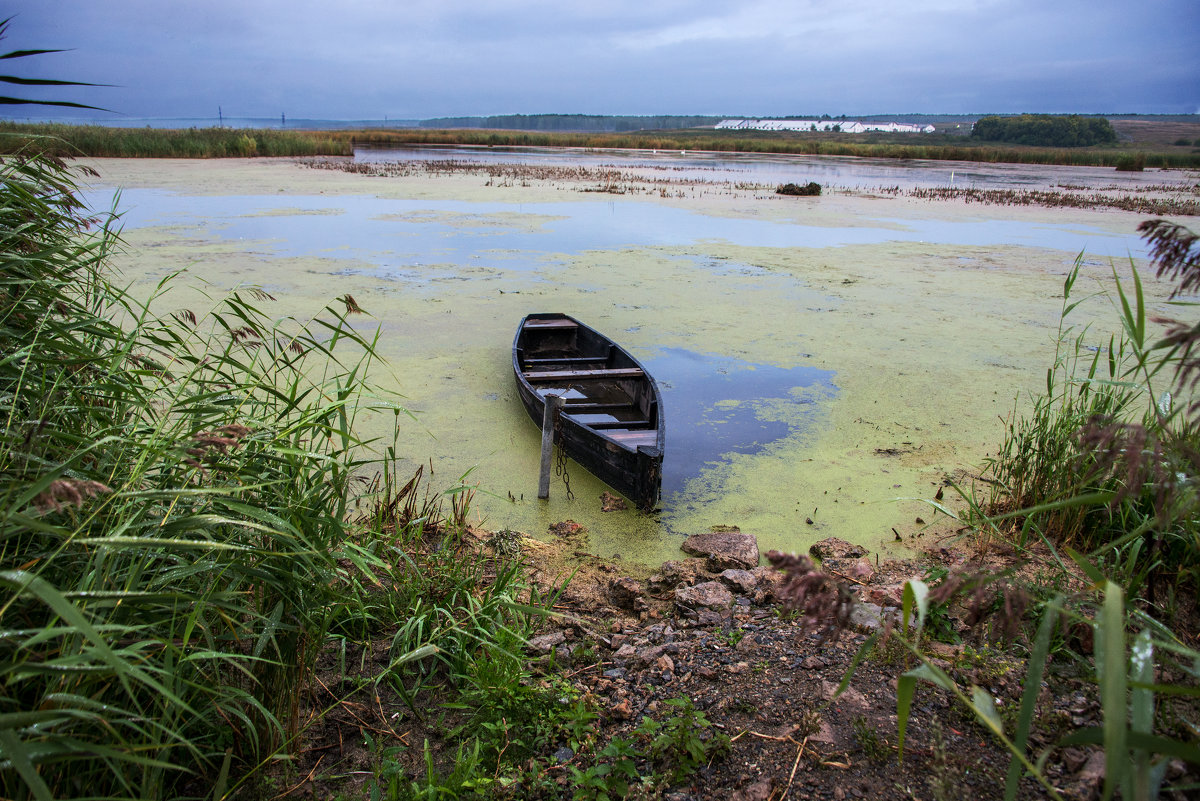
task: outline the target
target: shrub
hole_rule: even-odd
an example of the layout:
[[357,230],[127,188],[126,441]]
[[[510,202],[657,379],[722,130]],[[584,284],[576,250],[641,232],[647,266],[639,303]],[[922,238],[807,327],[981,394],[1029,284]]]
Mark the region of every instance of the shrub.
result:
[[822,189],[821,184],[814,182],[810,182],[802,186],[791,182],[777,187],[776,194],[792,196],[820,196]]
[[1056,147],[1083,147],[1117,142],[1117,135],[1108,120],[1100,117],[1085,117],[1077,115],[1043,115],[1023,114],[1016,116],[986,116],[979,119],[973,127],[971,137],[978,140],[1013,143],[1022,145]]

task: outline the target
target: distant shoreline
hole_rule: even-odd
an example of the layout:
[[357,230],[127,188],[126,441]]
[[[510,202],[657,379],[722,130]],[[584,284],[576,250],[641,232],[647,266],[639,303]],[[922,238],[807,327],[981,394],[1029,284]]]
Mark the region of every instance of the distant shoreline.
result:
[[8,153],[44,150],[63,157],[168,158],[217,158],[271,156],[352,156],[357,146],[452,145],[498,147],[579,147],[595,149],[669,150],[821,156],[852,156],[877,158],[1076,166],[1199,169],[1200,165],[1200,123],[1129,118],[1114,125],[1123,140],[1114,144],[1069,148],[1044,147],[976,141],[955,133],[856,133],[793,131],[722,130],[701,128],[615,133],[579,133],[462,128],[446,129],[399,127],[313,130],[257,128],[120,128],[92,125],[0,123],[0,149]]

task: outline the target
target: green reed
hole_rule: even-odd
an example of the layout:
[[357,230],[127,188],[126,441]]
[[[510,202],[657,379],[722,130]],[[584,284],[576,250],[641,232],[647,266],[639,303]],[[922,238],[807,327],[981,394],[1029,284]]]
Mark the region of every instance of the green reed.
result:
[[326,132],[261,129],[201,128],[179,129],[133,128],[126,129],[89,125],[0,123],[0,144],[5,152],[27,152],[31,147],[56,156],[170,158],[287,157],[352,154],[352,144],[331,138]]
[[[0,750],[0,797],[116,797],[149,798],[213,793],[266,763],[298,734],[300,697],[329,631],[365,608],[376,609],[384,627],[400,625],[413,613],[421,548],[405,561],[402,538],[351,524],[355,476],[380,469],[354,429],[363,414],[400,414],[394,399],[378,394],[366,378],[375,358],[375,341],[349,319],[357,305],[349,297],[308,323],[272,319],[263,292],[238,289],[204,307],[159,314],[169,281],[144,303],[108,279],[104,262],[118,242],[107,215],[95,219],[79,205],[71,173],[51,157],[10,158],[0,166],[0,409]],[[464,620],[474,621],[458,651],[468,654],[497,627],[483,616],[502,612],[522,636],[523,614],[474,604],[470,582],[494,578],[475,569],[454,602],[470,612],[451,614],[397,662],[442,648]],[[377,601],[387,566],[397,567],[387,581],[405,592],[385,609]],[[518,580],[510,577],[497,599],[516,598]]]
[[1136,160],[1151,168],[1183,168],[1200,166],[1200,154],[1179,152],[1169,147],[1131,150],[1128,145],[1065,148],[1001,145],[942,135],[835,134],[827,133],[719,131],[704,129],[618,133],[582,133],[471,129],[442,130],[423,128],[317,131],[208,128],[179,129],[121,128],[51,124],[0,123],[0,132],[20,135],[19,146],[41,141],[50,152],[62,156],[202,158],[272,156],[351,155],[356,145],[400,146],[429,145],[532,147],[575,147],[605,149],[693,150],[698,151],[869,157],[878,158],[1115,167]]
[[1071,297],[1080,269],[1080,259],[1065,279],[1056,358],[1046,374],[1045,392],[1035,396],[1029,413],[1009,417],[1000,448],[987,464],[1000,492],[991,513],[980,518],[991,527],[999,520],[1019,524],[1013,531],[1017,545],[1024,547],[1032,536],[1086,553],[1110,566],[1131,593],[1159,578],[1200,585],[1200,501],[1194,488],[1195,454],[1200,452],[1200,435],[1190,386],[1175,386],[1190,352],[1166,339],[1153,339],[1141,281],[1136,268],[1128,288],[1117,281],[1114,303],[1119,313],[1122,330],[1098,342],[1088,329],[1078,330],[1070,324],[1070,315],[1083,301]]

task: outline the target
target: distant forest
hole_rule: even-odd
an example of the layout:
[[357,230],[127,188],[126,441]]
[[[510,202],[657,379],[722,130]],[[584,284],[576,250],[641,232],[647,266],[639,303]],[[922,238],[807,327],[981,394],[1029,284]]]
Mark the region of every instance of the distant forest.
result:
[[1027,115],[1011,116],[984,116],[975,123],[971,138],[984,141],[1047,147],[1083,147],[1117,142],[1118,137],[1109,121],[1102,117],[1087,117],[1075,115]]

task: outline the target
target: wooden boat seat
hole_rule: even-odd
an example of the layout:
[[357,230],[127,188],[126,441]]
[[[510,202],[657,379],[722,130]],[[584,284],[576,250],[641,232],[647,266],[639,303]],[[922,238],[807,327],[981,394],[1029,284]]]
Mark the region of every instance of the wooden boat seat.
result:
[[578,325],[575,321],[560,319],[527,319],[524,324],[524,328],[529,329],[577,329]]
[[652,447],[657,444],[657,431],[650,429],[649,430],[615,431],[605,431],[602,435],[620,443],[634,450],[643,445]]
[[649,421],[643,420],[613,420],[609,421],[597,421],[586,423],[586,425],[594,430],[621,429],[630,429],[635,431],[646,428],[652,425]]
[[601,356],[558,357],[542,358],[526,358],[522,360],[525,365],[560,365],[583,364],[599,364],[607,361],[607,355]]
[[595,402],[585,398],[573,398],[567,397],[564,402],[572,414],[602,413],[629,410],[635,408],[635,404],[631,402],[619,403]]
[[573,381],[577,380],[630,379],[642,378],[646,375],[641,369],[634,367],[632,368],[611,368],[583,370],[562,370],[525,372],[524,377],[530,382]]

